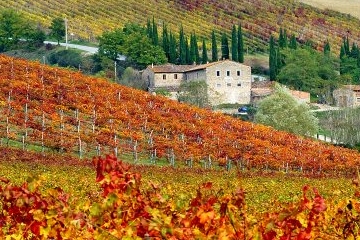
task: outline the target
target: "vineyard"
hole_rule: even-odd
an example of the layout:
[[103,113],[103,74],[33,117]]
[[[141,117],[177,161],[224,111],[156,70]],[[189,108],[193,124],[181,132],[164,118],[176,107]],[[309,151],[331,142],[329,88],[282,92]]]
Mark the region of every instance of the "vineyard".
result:
[[135,22],[145,25],[147,20],[155,16],[160,29],[164,21],[173,32],[178,32],[181,23],[188,35],[194,31],[200,36],[209,39],[213,30],[230,33],[232,25],[242,23],[246,47],[250,51],[267,51],[268,39],[271,34],[277,35],[280,27],[288,30],[288,34],[293,34],[297,37],[299,42],[304,42],[310,39],[315,43],[317,49],[321,49],[327,39],[337,55],[343,37],[348,36],[351,42],[360,43],[360,32],[359,28],[360,20],[334,11],[317,9],[296,1],[274,0],[270,1],[258,0],[225,0],[220,1],[206,0],[198,1],[192,0],[180,1],[176,0],[168,1],[161,0],[121,1],[90,0],[86,1],[60,1],[50,0],[28,1],[24,0],[20,1],[5,0],[0,2],[0,8],[14,8],[33,21],[39,23],[48,28],[53,18],[62,17],[67,18],[71,38],[81,38],[86,40],[93,41],[105,31],[121,27],[127,22]]
[[189,167],[201,166],[205,168],[219,167],[229,169],[235,166],[241,170],[252,169],[268,171],[279,171],[312,174],[352,175],[356,172],[360,157],[358,152],[343,148],[337,147],[307,138],[299,137],[289,133],[276,131],[272,128],[243,121],[204,109],[195,108],[181,103],[109,82],[107,80],[83,75],[79,72],[50,67],[39,63],[1,56],[0,61],[0,112],[0,134],[2,146],[16,146],[25,150],[37,151],[43,154],[54,152],[85,158],[107,154],[111,154],[134,163],[160,164]]
[[[92,178],[96,178],[96,188],[87,178],[87,190],[85,198],[74,197],[77,193],[77,187],[68,192],[55,185],[44,190],[43,186],[47,184],[42,175],[29,178],[20,185],[14,184],[4,177],[0,177],[0,205],[2,210],[0,214],[0,238],[27,239],[207,239],[211,238],[230,239],[354,239],[359,236],[358,218],[359,210],[359,179],[354,179],[352,183],[354,187],[352,196],[344,198],[340,201],[331,198],[325,199],[318,189],[305,185],[290,201],[285,202],[273,199],[265,211],[248,207],[247,198],[248,194],[242,185],[216,187],[216,182],[202,182],[193,189],[187,184],[182,184],[180,189],[175,188],[176,181],[171,181],[167,184],[144,180],[141,175],[151,173],[161,177],[161,173],[143,166],[136,170],[119,160],[109,156],[105,158],[94,158],[93,164],[96,171]],[[189,171],[180,173],[172,168],[164,168],[162,175],[181,180],[181,175],[191,176]],[[29,154],[26,161],[32,170],[36,170],[40,166],[28,163],[40,157],[45,163],[58,165],[50,157],[47,161],[45,157]],[[5,153],[8,158],[27,154],[23,151],[0,148],[1,153]],[[225,172],[202,171],[191,175],[198,175],[197,180],[203,175],[210,175],[217,180],[220,172],[226,176]],[[75,172],[82,177],[87,167],[83,166]],[[71,179],[70,174],[62,173],[62,177],[56,178],[61,181],[65,178]],[[332,185],[330,189],[337,191],[338,196],[343,195],[337,186]],[[1,164],[3,172],[4,165],[15,162],[2,159]],[[85,182],[81,181],[76,184],[69,182],[65,185],[79,186]],[[257,203],[260,207],[266,201],[261,200]],[[72,165],[81,163],[72,159]],[[253,183],[254,187],[262,188],[263,186]],[[69,167],[66,172],[75,173]],[[189,190],[196,193],[183,192]],[[280,189],[273,186],[273,190]]]

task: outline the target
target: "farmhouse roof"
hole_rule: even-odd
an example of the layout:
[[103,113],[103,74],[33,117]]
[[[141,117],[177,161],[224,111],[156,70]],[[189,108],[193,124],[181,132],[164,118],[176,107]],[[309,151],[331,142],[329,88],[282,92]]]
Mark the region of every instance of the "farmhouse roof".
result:
[[[193,71],[202,70],[214,65],[220,64],[220,63],[228,61],[229,62],[234,62],[230,60],[222,60],[220,61],[203,64],[197,65],[179,65],[169,64],[161,65],[157,65],[147,66],[155,73],[183,73]],[[240,64],[242,63],[237,63]]]
[[195,66],[191,65],[178,65],[170,64],[167,64],[163,65],[157,65],[147,67],[149,68],[155,73],[182,73],[191,68]]
[[343,87],[350,90],[356,91],[360,91],[360,85],[344,85]]

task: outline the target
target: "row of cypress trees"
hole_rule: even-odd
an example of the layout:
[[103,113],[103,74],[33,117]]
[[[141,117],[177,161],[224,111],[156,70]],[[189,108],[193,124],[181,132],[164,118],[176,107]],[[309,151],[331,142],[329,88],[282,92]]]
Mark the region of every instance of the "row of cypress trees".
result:
[[[180,27],[178,35],[169,30],[166,24],[163,22],[161,41],[160,40],[158,30],[154,18],[153,18],[151,22],[148,18],[146,29],[148,38],[151,39],[153,44],[162,47],[168,60],[168,62],[176,64],[199,64],[217,61],[219,60],[218,49],[218,43],[215,30],[212,31],[211,38],[211,58],[208,57],[207,42],[205,38],[202,39],[202,47],[201,45],[202,53],[200,57],[199,42],[195,32],[191,33],[189,37],[185,35],[183,27],[181,25]],[[244,62],[244,46],[243,35],[241,25],[238,26],[234,25],[232,29],[231,40],[231,56],[230,54],[229,41],[226,33],[221,33],[221,44],[220,48],[221,52],[221,59],[230,59],[242,63]]]

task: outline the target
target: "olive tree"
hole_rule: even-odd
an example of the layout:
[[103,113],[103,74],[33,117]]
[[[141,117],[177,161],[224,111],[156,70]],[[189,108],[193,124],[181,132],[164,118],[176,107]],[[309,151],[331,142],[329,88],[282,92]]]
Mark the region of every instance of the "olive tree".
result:
[[276,85],[274,93],[264,99],[259,103],[257,112],[255,115],[255,122],[274,127],[275,129],[280,130],[287,131],[298,135],[307,136],[312,136],[316,134],[318,130],[318,120],[310,110],[309,106],[307,104],[298,102],[289,92],[286,88]]
[[209,106],[208,91],[208,87],[205,81],[188,81],[190,82],[185,82],[181,83],[180,88],[178,95],[178,99],[180,102],[184,102],[200,107],[205,107]]

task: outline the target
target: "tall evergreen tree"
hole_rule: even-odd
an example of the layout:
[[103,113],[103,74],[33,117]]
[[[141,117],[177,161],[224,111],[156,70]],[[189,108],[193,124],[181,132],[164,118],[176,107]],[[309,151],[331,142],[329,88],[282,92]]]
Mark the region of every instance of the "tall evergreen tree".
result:
[[357,59],[359,53],[359,49],[356,43],[354,42],[353,41],[352,47],[350,53],[350,57]]
[[179,35],[179,56],[180,60],[179,63],[183,65],[187,63],[186,54],[186,49],[185,37],[182,25],[180,28]]
[[201,60],[200,57],[198,44],[196,35],[194,32],[194,38],[195,54],[195,62],[198,64],[200,64]]
[[169,35],[167,29],[167,27],[164,22],[163,24],[162,41],[162,47],[168,60],[170,59],[170,42]]
[[323,50],[325,55],[329,56],[330,54],[330,52],[331,50],[329,41],[327,40],[324,46],[324,50]]
[[344,44],[342,44],[340,50],[340,59],[343,59],[346,55],[345,47]]
[[189,52],[190,50],[189,62],[192,63],[196,62],[195,49],[195,42],[194,35],[193,32],[190,36],[190,48]]
[[223,61],[225,59],[229,59],[229,48],[228,39],[226,33],[224,33],[222,34],[221,43],[221,47],[222,57]]
[[147,24],[146,31],[148,38],[152,40],[153,38],[153,29],[152,25],[149,18],[148,20],[147,18]]
[[289,48],[292,49],[296,50],[297,48],[297,42],[296,38],[294,34],[292,34],[291,39],[290,37]]
[[208,62],[208,58],[206,44],[205,39],[203,39],[202,48],[202,63],[204,64]]
[[279,41],[279,47],[282,49],[287,47],[287,34],[285,29],[280,28]]
[[172,63],[176,63],[176,60],[178,56],[177,57],[176,46],[176,37],[171,33],[173,32],[170,32],[169,43],[169,62]]
[[276,80],[277,68],[277,57],[276,51],[275,40],[273,36],[271,35],[270,39],[269,54],[269,62],[270,80]]
[[347,37],[343,39],[343,42],[345,53],[347,56],[350,56],[350,46],[348,37]]
[[186,59],[186,64],[193,64],[192,60],[191,62],[190,53],[190,49],[188,39],[189,38],[185,37],[185,51],[186,55],[185,53]]
[[218,57],[217,44],[215,32],[213,29],[212,34],[212,62],[214,62],[218,61]]
[[152,25],[152,40],[153,44],[157,46],[158,44],[159,46],[159,40],[158,36],[157,23],[156,25],[155,20],[153,16]]
[[238,27],[238,31],[237,35],[238,39],[237,44],[238,42],[238,50],[237,48],[238,54],[238,62],[243,63],[244,61],[244,46],[243,39],[242,28],[240,24]]
[[237,30],[235,25],[234,24],[232,30],[231,47],[231,59],[234,61],[238,61],[238,43],[237,34]]

